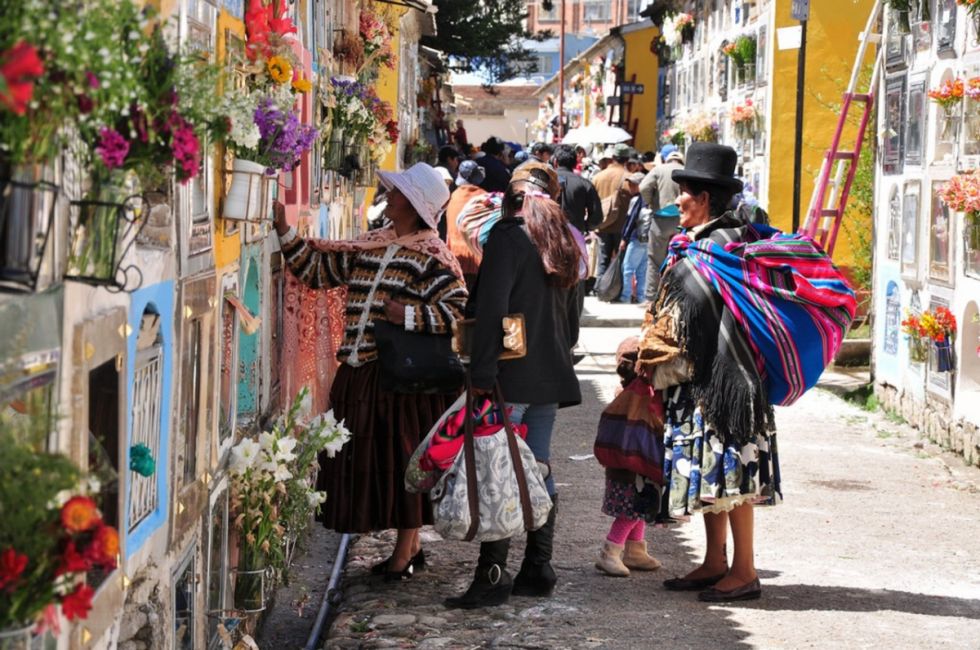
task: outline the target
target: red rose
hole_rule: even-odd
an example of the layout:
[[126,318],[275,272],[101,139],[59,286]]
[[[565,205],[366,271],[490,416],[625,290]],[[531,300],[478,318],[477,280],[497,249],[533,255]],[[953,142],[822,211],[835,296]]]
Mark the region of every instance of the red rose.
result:
[[69,621],[74,621],[76,618],[85,619],[92,606],[92,599],[94,595],[94,590],[86,584],[79,584],[74,591],[64,596],[61,602],[62,612]]
[[0,590],[14,586],[26,567],[28,562],[28,557],[22,554],[18,554],[13,548],[6,548],[0,556]]

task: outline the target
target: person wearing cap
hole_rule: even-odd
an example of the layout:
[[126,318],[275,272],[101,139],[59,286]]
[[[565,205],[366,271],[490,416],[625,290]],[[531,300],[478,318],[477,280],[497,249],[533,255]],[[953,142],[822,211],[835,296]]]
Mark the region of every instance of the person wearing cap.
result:
[[380,387],[381,370],[373,325],[380,318],[416,332],[445,336],[461,316],[468,296],[457,260],[436,234],[436,220],[450,196],[443,178],[430,165],[420,162],[404,172],[378,172],[380,182],[387,190],[386,216],[390,224],[352,241],[303,240],[286,222],[283,205],[276,203],[274,224],[286,264],[297,280],[317,291],[343,286],[347,288],[344,334],[336,355],[340,364],[330,391],[330,403],[338,420],[345,420],[353,437],[333,459],[321,453],[317,487],[330,495],[321,510],[320,520],[328,528],[344,533],[361,533],[395,528],[399,532],[392,556],[372,569],[390,580],[401,580],[425,564],[417,529],[433,522],[428,498],[404,490],[404,472],[412,452],[455,396],[436,394],[395,394]]
[[477,159],[477,163],[485,170],[485,177],[481,187],[488,192],[504,192],[509,184],[511,174],[506,165],[507,145],[499,138],[493,135],[480,146],[484,155]]
[[[581,250],[556,199],[560,190],[557,175],[551,167],[534,161],[517,170],[502,198],[496,221],[485,238],[474,232],[475,245],[482,246],[483,258],[476,284],[465,311],[476,319],[470,367],[473,388],[478,395],[489,395],[496,384],[500,386],[513,422],[527,425],[526,441],[541,466],[549,467],[551,440],[558,408],[581,403],[581,391],[574,370],[571,350],[578,338],[578,317],[572,290],[582,271]],[[513,595],[545,597],[551,594],[558,579],[551,564],[557,510],[553,507],[544,526],[528,533],[522,566],[514,579],[506,569],[510,539],[482,543],[473,581],[463,595],[446,599],[446,607],[467,609],[503,604]],[[499,362],[502,350],[501,320],[510,313],[524,316],[527,356]],[[554,502],[557,498],[555,481],[547,469],[546,484]]]
[[639,185],[645,175],[641,172],[636,172],[629,175],[626,180],[629,191],[632,197],[628,208],[626,222],[623,228],[620,249],[623,256],[623,288],[618,302],[627,303],[637,303],[645,296],[644,287],[646,279],[647,249],[647,240],[650,226],[651,212],[644,203],[639,193]]
[[647,173],[640,185],[640,194],[647,206],[653,210],[654,216],[650,225],[647,253],[648,257],[644,299],[648,302],[655,300],[660,284],[660,270],[667,253],[667,249],[670,239],[677,234],[678,216],[670,216],[663,212],[664,208],[674,204],[679,192],[679,186],[672,178],[673,172],[684,168],[684,156],[674,144],[666,144],[660,151],[662,162]]
[[534,161],[545,164],[548,164],[554,153],[554,148],[552,145],[545,142],[535,142],[530,149],[530,157],[527,158],[525,162],[529,162]]
[[469,247],[458,226],[457,220],[461,210],[473,198],[488,194],[480,185],[484,179],[484,170],[473,161],[467,160],[460,163],[457,179],[457,187],[452,193],[446,209],[447,244],[459,262],[468,288],[472,288],[478,272],[481,256]]
[[592,180],[602,202],[603,212],[603,220],[597,229],[599,241],[599,257],[596,274],[596,278],[601,278],[611,261],[618,251],[623,227],[626,220],[627,211],[631,197],[626,181],[628,172],[625,166],[633,149],[626,144],[619,144],[612,148],[612,162]]
[[[773,504],[779,501],[778,467],[772,412],[748,332],[713,283],[705,281],[698,264],[711,265],[711,259],[696,257],[716,245],[724,252],[733,244],[753,242],[760,236],[730,209],[732,198],[743,186],[735,176],[738,154],[730,147],[709,143],[693,143],[689,149],[685,168],[672,171],[671,178],[680,185],[676,200],[681,228],[692,244],[678,245],[664,272],[658,300],[651,308],[641,335],[637,367],[663,395],[665,418],[664,483],[668,491],[662,519],[685,518],[696,512],[703,513],[708,547],[701,565],[684,576],[663,582],[667,590],[700,592],[698,598],[706,603],[759,599],[761,588],[754,564],[754,504]],[[730,566],[726,552],[727,528],[731,529],[735,552]]]

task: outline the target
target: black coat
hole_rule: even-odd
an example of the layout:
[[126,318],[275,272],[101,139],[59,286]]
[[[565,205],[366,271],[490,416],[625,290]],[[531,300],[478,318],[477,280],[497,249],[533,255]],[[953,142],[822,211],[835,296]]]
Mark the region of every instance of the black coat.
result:
[[[574,289],[560,288],[549,284],[540,255],[523,228],[523,219],[511,218],[500,221],[491,231],[483,250],[483,258],[476,284],[467,306],[467,315],[477,319],[471,353],[471,373],[475,388],[490,389],[499,381],[506,401],[516,403],[574,405],[581,402],[581,392],[574,370],[571,350],[577,341],[579,325]],[[520,359],[496,361],[503,350],[502,317],[517,313],[524,314],[528,355]]]
[[589,231],[595,230],[603,220],[602,204],[597,191],[591,182],[572,171],[565,168],[558,168],[557,173],[561,187],[561,204],[571,224],[584,234]]
[[487,154],[474,161],[485,170],[485,179],[479,186],[488,192],[502,192],[506,191],[510,181],[511,174],[506,165],[497,158]]

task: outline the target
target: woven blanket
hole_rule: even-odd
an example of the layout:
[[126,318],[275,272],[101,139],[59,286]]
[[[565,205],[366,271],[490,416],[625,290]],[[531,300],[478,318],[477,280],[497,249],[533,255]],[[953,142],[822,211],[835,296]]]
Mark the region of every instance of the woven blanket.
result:
[[[786,235],[766,225],[744,225],[736,237],[725,237],[726,229],[716,230],[710,236],[693,242],[685,236],[676,237],[670,242],[665,279],[668,300],[675,301],[681,306],[682,339],[695,367],[695,376],[705,382],[705,391],[699,391],[713,406],[706,415],[718,425],[728,425],[746,435],[763,423],[762,405],[790,405],[815,384],[827,365],[833,360],[854,317],[856,306],[855,294],[839,270],[811,238],[799,235]],[[710,411],[725,411],[732,398],[749,398],[755,403],[747,413],[713,419]],[[725,385],[738,375],[740,369],[749,392],[733,396]],[[751,355],[755,373],[746,372],[745,344]],[[731,337],[727,331],[733,323],[740,336]],[[754,373],[762,383],[752,387]],[[717,338],[705,336],[706,332],[718,332]],[[719,300],[724,309],[718,314]]]

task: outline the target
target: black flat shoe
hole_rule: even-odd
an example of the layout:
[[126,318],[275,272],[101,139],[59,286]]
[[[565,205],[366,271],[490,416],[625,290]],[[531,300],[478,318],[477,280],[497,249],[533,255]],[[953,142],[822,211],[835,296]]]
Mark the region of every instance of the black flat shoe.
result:
[[761,585],[759,579],[757,578],[752,581],[734,589],[726,591],[719,590],[714,587],[710,587],[702,592],[698,595],[698,600],[704,602],[730,602],[754,600],[761,598]]
[[727,575],[727,571],[718,575],[705,578],[694,579],[682,578],[674,578],[666,580],[662,583],[668,591],[700,591],[712,586]]
[[[421,549],[410,559],[410,566],[416,571],[424,570],[426,566],[426,561],[424,551],[425,550]],[[388,573],[388,566],[392,558],[390,557],[372,566],[370,570],[371,574],[376,575],[384,575]]]
[[398,582],[411,579],[413,576],[414,571],[412,563],[410,561],[402,571],[384,571],[384,581],[387,583],[394,582]]

